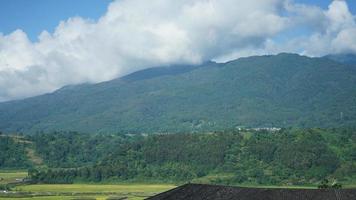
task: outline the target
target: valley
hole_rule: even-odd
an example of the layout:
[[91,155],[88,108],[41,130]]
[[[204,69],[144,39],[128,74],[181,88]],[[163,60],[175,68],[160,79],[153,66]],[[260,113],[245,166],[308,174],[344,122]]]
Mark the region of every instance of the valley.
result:
[[356,1],[348,0],[309,1],[304,0],[108,0],[0,0],[0,200],[263,200],[356,200]]
[[336,57],[312,58],[291,54],[280,54],[275,56],[262,56],[243,58],[226,63],[208,62],[198,66],[172,66],[142,70],[119,79],[92,85],[88,84],[65,87],[53,93],[27,99],[0,103],[0,130],[4,131],[0,136],[0,187],[11,192],[1,194],[0,199],[9,195],[20,196],[24,199],[142,199],[188,182],[195,183],[229,185],[250,187],[317,188],[324,180],[340,184],[345,188],[353,188],[356,184],[356,129],[354,125],[356,121],[356,89],[356,72],[351,57]]

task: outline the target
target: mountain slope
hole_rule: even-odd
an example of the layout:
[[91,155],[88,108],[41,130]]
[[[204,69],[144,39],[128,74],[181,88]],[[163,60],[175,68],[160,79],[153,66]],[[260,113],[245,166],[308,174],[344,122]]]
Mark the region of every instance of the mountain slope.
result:
[[354,54],[331,54],[333,55],[328,55],[324,57],[334,61],[346,64],[355,65],[356,65],[356,55]]
[[310,58],[292,54],[280,54],[275,56],[260,56],[244,58],[222,64],[210,63],[177,73],[173,72],[155,73],[144,71],[135,73],[123,78],[93,85],[86,84],[77,86],[66,87],[53,93],[18,101],[0,103],[0,130],[10,132],[14,131],[23,132],[62,130],[73,130],[85,132],[166,132],[219,130],[239,126],[256,127],[287,126],[310,127],[326,127],[353,126],[356,122],[356,68],[324,58]]

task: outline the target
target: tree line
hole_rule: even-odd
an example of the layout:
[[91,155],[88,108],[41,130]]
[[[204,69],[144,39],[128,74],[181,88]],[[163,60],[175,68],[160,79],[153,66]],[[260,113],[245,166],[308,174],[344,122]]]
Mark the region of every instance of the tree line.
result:
[[70,183],[78,181],[98,182],[103,181],[156,181],[173,182],[206,181],[212,183],[237,184],[306,184],[316,184],[327,178],[337,180],[341,182],[349,182],[356,179],[356,130],[352,129],[284,129],[272,132],[267,131],[235,130],[221,132],[203,133],[194,133],[139,135],[110,135],[96,134],[92,135],[76,133],[37,134],[28,138],[36,144],[36,150],[48,166],[44,168],[33,168],[28,172],[32,180],[45,183]]

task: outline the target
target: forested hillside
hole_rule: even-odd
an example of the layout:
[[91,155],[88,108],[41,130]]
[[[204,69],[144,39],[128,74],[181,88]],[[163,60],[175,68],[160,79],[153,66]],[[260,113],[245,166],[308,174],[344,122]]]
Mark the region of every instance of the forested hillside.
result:
[[238,126],[243,127],[351,127],[356,125],[356,67],[333,61],[327,58],[311,58],[294,54],[281,54],[274,56],[259,56],[244,58],[225,63],[205,63],[199,66],[176,66],[143,70],[122,78],[94,85],[86,84],[82,85],[65,87],[53,93],[23,100],[0,103],[0,129],[6,132],[13,132],[34,133],[38,131],[50,132],[55,131],[77,131],[91,133],[97,132],[106,133],[198,132],[224,130]]
[[26,144],[22,142],[20,142],[12,137],[10,137],[3,135],[0,131],[0,169],[6,169],[17,168],[24,169],[30,166],[30,162],[27,157],[26,154]]
[[26,139],[34,142],[36,151],[43,159],[46,167],[33,167],[30,171],[30,175],[33,180],[46,183],[66,183],[79,182],[124,181],[171,182],[176,183],[188,181],[210,183],[239,184],[305,185],[318,183],[325,178],[333,179],[346,184],[356,180],[356,129],[283,129],[279,131],[260,131],[246,130],[209,133],[182,134],[128,135],[114,135],[67,133],[36,134]]
[[338,62],[351,65],[356,66],[356,55],[354,54],[336,54],[332,55],[328,55],[324,57],[335,61]]
[[44,160],[46,165],[50,168],[65,167],[71,168],[76,167],[87,166],[95,164],[114,151],[121,148],[122,145],[130,141],[130,139],[124,136],[117,135],[101,134],[82,134],[75,132],[54,132],[49,134],[37,134],[34,136],[28,137],[29,140],[34,142],[37,154]]

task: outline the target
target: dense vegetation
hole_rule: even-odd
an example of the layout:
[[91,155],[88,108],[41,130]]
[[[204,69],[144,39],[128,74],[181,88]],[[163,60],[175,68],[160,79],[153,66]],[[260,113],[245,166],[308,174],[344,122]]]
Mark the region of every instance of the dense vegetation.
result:
[[104,134],[106,135],[98,134],[80,134],[76,132],[56,132],[48,134],[40,133],[33,136],[29,136],[28,139],[34,142],[36,146],[36,151],[39,156],[45,161],[47,166],[51,168],[64,167],[77,167],[81,166],[92,165],[96,163],[101,159],[113,151],[118,148],[124,143],[128,141],[123,136]]
[[[189,181],[231,184],[295,184],[316,184],[325,179],[335,179],[343,183],[349,183],[356,180],[356,130],[348,129],[283,129],[275,132],[246,130],[240,131],[229,131],[216,133],[176,134],[126,136],[114,135],[110,136],[112,142],[105,146],[108,140],[102,139],[104,135],[91,135],[67,133],[47,134],[34,135],[29,138],[35,142],[39,153],[50,168],[32,169],[30,173],[31,178],[39,182],[50,183],[69,183],[79,181],[144,181],[185,182]],[[98,141],[93,145],[92,150],[88,152],[88,145],[91,141]]]
[[[92,85],[88,84],[65,87],[53,93],[18,101],[0,103],[0,129],[7,132],[22,132],[26,133],[40,131],[49,132],[57,130],[68,131],[114,133],[118,132],[122,133],[187,132],[198,132],[224,130],[238,126],[251,127],[348,127],[356,125],[356,67],[333,61],[327,58],[312,58],[291,54],[281,54],[274,56],[262,56],[243,58],[226,63],[208,63],[198,66],[175,66],[168,68],[158,68],[140,71],[123,78]],[[333,60],[346,60],[337,58]]]
[[5,136],[0,133],[0,168],[25,168],[30,166],[30,162],[28,160],[26,156],[26,144],[23,143],[15,140],[14,138]]
[[351,65],[356,66],[356,55],[354,54],[331,54],[333,55],[329,55],[323,56],[326,58],[342,63]]

